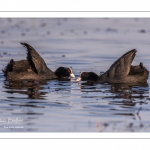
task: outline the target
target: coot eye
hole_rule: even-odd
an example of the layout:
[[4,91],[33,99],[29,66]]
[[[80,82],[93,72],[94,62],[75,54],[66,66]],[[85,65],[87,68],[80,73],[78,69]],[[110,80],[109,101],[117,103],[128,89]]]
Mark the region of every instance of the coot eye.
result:
[[81,76],[82,78],[84,75],[84,73],[82,73]]
[[72,70],[68,69],[68,72],[71,73],[71,71]]

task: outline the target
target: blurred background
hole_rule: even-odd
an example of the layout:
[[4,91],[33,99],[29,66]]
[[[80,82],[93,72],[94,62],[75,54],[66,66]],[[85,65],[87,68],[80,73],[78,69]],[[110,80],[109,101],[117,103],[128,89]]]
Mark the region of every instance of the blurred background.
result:
[[[11,59],[17,60],[26,59],[26,51],[19,42],[25,42],[34,47],[43,58],[50,69],[54,71],[60,66],[71,67],[76,78],[69,81],[59,81],[55,80],[42,82],[43,83],[33,82],[14,83],[6,81],[2,71],[0,71],[0,114],[0,131],[3,132],[144,132],[150,131],[150,122],[149,118],[150,110],[149,86],[150,82],[148,78],[148,84],[143,86],[114,85],[93,83],[89,84],[82,82],[78,84],[75,82],[81,71],[92,71],[98,74],[101,72],[105,72],[115,60],[128,51],[132,49],[137,49],[137,54],[133,62],[133,65],[138,65],[141,61],[147,69],[150,70],[149,50],[150,46],[150,18],[0,18],[0,70],[4,68]],[[11,127],[8,126],[8,118],[15,121],[17,117],[22,120],[22,124],[13,123],[9,124]]]

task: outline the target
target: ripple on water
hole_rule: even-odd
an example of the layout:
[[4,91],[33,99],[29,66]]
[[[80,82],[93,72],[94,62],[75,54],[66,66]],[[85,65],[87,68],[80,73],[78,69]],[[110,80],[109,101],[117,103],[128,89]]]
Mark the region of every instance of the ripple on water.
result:
[[8,19],[2,18],[1,23],[0,32],[2,33],[1,37],[0,60],[0,70],[3,69],[10,59],[18,60],[22,59],[26,59],[26,51],[18,43],[24,41],[32,45],[40,54],[44,59],[48,67],[49,67],[54,71],[58,67],[62,66],[67,67],[72,67],[73,71],[75,74],[76,78],[66,81],[62,81],[52,80],[40,82],[20,82],[16,83],[5,81],[2,71],[0,73],[0,112],[1,116],[0,119],[17,118],[22,118],[23,120],[22,129],[4,129],[0,123],[0,131],[3,132],[84,132],[124,132],[128,131],[135,132],[145,132],[150,131],[149,114],[150,116],[150,108],[149,87],[150,81],[148,78],[148,84],[137,86],[117,84],[101,84],[85,82],[76,83],[76,80],[81,71],[92,71],[98,74],[107,70],[113,62],[125,52],[136,47],[138,51],[136,58],[133,63],[138,64],[142,61],[145,66],[149,69],[149,49],[150,45],[149,40],[149,33],[146,22],[150,21],[148,18],[138,19],[102,18],[84,19],[68,18],[64,19],[56,18],[19,19],[15,18]]

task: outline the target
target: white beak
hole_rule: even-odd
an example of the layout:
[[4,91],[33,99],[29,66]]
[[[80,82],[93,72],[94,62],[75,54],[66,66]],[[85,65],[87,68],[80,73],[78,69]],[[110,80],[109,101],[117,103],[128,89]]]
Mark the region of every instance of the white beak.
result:
[[81,79],[81,77],[80,77],[75,81],[79,82]]
[[75,75],[72,73],[69,75],[74,78],[75,78]]

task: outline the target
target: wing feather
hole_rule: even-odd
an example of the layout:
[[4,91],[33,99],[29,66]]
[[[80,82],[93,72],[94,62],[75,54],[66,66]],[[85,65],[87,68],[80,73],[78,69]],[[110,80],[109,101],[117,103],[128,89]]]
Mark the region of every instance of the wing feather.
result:
[[107,74],[109,78],[122,78],[126,77],[129,73],[130,72],[131,64],[135,56],[137,51],[134,49],[128,52],[123,55],[113,63],[109,69]]
[[26,43],[21,43],[25,48],[26,46],[27,52],[27,59],[33,71],[38,74],[42,72],[44,72],[48,69],[47,68],[45,61],[43,59],[37,52],[33,47]]

